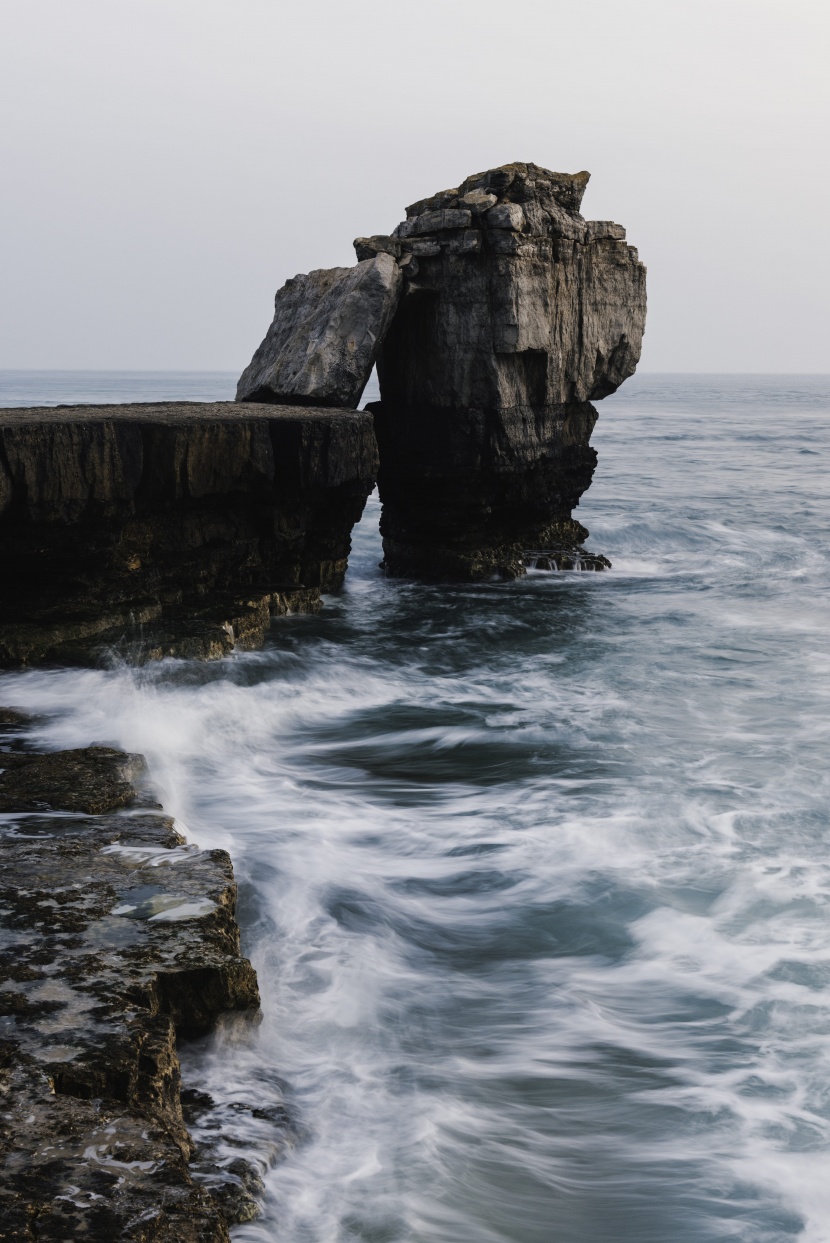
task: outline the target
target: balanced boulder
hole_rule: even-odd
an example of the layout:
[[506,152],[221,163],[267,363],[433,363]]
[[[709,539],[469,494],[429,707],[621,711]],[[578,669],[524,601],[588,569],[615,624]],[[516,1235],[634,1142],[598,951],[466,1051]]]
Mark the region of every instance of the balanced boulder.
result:
[[402,274],[394,258],[382,252],[350,268],[321,269],[293,277],[276,294],[274,319],[264,339],[239,381],[236,400],[284,404],[298,404],[355,408],[369,378],[380,345],[396,309],[402,285]]

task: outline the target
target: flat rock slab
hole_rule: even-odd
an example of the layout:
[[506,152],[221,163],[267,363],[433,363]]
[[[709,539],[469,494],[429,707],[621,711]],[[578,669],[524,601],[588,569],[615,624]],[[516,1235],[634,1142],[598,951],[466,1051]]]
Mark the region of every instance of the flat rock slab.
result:
[[0,407],[0,427],[27,425],[41,423],[105,422],[115,420],[120,422],[165,424],[172,425],[197,422],[214,424],[219,420],[226,419],[238,424],[250,419],[261,420],[280,420],[289,422],[330,421],[337,415],[361,419],[361,413],[350,406],[332,407],[310,403],[299,408],[290,404],[276,404],[265,407],[259,402],[231,401],[204,402],[199,401],[69,404],[53,406]]
[[238,382],[237,400],[356,407],[368,380],[381,343],[398,305],[403,278],[395,258],[383,252],[350,268],[319,269],[290,279],[276,294],[274,319],[264,339]]
[[[104,747],[33,758],[16,749],[0,753],[3,777],[29,779],[21,798],[39,804],[39,811],[9,813],[14,787],[6,780],[0,831],[0,1015],[0,1240],[35,1241],[130,1239],[222,1243],[228,1239],[226,1216],[217,1199],[192,1182],[188,1167],[193,1147],[182,1117],[177,1037],[203,1035],[226,1010],[256,1015],[259,1001],[254,968],[241,956],[234,914],[236,891],[230,859],[224,851],[202,851],[186,844],[169,817],[145,807],[133,786],[134,806],[114,814],[81,814],[72,810],[80,801],[102,807],[124,802],[122,786],[142,761]],[[97,802],[90,794],[97,772],[102,786]],[[80,779],[76,790],[68,778],[73,771]]]

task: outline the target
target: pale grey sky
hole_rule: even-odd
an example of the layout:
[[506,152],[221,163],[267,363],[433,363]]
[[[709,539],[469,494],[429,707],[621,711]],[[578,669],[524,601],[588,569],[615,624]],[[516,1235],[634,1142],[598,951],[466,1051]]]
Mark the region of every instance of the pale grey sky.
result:
[[485,168],[518,158],[570,173],[585,168],[593,174],[583,208],[587,217],[621,221],[649,268],[649,315],[642,368],[659,371],[830,371],[830,4],[819,0],[352,0],[0,0],[0,174],[2,181],[0,368],[243,369],[268,326],[275,288],[298,271],[354,262],[353,237],[392,230],[405,204]]

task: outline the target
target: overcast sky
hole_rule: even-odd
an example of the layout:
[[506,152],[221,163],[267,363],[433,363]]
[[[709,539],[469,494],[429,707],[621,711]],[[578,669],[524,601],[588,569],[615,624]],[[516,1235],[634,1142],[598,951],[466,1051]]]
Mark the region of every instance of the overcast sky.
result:
[[336,0],[0,0],[0,174],[2,184],[0,368],[242,369],[266,331],[276,288],[296,272],[354,262],[353,237],[393,229],[406,204],[493,165],[526,159],[559,171],[591,171],[584,215],[623,223],[649,269],[649,312],[642,368],[654,371],[830,371],[830,4],[820,0]]

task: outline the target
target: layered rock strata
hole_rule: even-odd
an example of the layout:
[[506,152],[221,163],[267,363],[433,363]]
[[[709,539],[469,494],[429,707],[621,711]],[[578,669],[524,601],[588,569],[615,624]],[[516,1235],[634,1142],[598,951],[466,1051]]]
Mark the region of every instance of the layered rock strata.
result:
[[[165,1243],[228,1243],[228,1217],[219,1200],[193,1181],[188,1165],[194,1149],[183,1118],[177,1040],[209,1032],[224,1011],[255,1017],[259,1001],[254,970],[241,955],[234,913],[236,892],[230,860],[223,851],[201,851],[186,844],[170,819],[137,788],[144,761],[105,747],[39,756],[15,747],[16,714],[0,711],[3,874],[0,899],[0,1087],[0,1239],[21,1243],[127,1239]],[[250,1216],[251,1210],[237,1202],[237,1216]]]
[[600,568],[608,562],[580,548],[588,532],[571,516],[593,475],[597,456],[588,443],[597,417],[592,401],[608,396],[634,371],[640,354],[646,308],[645,269],[617,223],[584,220],[579,210],[589,174],[561,175],[530,164],[516,163],[472,176],[459,186],[414,203],[391,235],[356,239],[358,260],[386,253],[400,264],[405,280],[398,308],[377,356],[381,401],[374,405],[381,463],[379,478],[385,558],[388,572],[428,579],[514,577],[524,572],[525,562]]
[[235,647],[259,646],[272,614],[319,609],[320,593],[339,587],[345,572],[352,529],[373,486],[378,461],[371,416],[357,411],[230,403],[163,403],[0,410],[0,664],[88,661],[97,652],[115,647],[134,659],[170,655],[216,657]]

